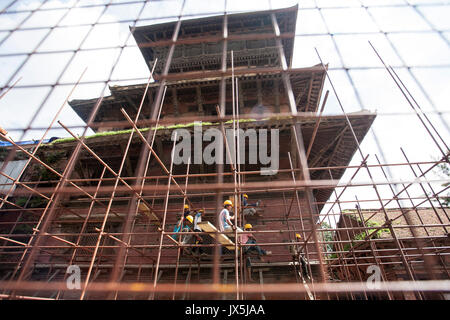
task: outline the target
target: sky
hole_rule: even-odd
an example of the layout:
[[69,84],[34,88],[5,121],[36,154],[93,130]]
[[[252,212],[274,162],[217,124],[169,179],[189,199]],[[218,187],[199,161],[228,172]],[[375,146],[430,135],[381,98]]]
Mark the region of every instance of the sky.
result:
[[[292,67],[307,67],[321,63],[314,48],[329,67],[329,74],[345,112],[354,112],[364,110],[377,111],[378,117],[360,147],[364,155],[369,154],[369,163],[376,164],[375,153],[386,163],[405,162],[400,147],[404,149],[410,161],[432,161],[440,157],[440,153],[405,99],[369,45],[369,40],[388,64],[393,66],[400,77],[445,141],[450,142],[448,127],[450,113],[450,1],[426,0],[279,0],[237,0],[220,1],[186,0],[182,15],[192,17],[230,12],[262,10],[292,6],[299,2],[293,63]],[[64,101],[82,72],[87,68],[80,84],[68,100],[94,98],[100,95],[106,80],[109,85],[143,83],[149,76],[149,71],[129,30],[144,3],[128,0],[20,0],[0,15],[0,87],[19,81],[17,87],[8,92],[0,101],[0,126],[7,130],[13,139],[40,139],[42,130],[29,130],[22,138],[23,129],[29,125],[33,128],[47,127],[56,111],[64,104],[64,109],[58,119],[66,125],[85,125]],[[181,13],[182,0],[148,1],[139,17],[138,26],[169,21]],[[328,80],[323,91],[331,90],[325,109],[325,114],[343,114]],[[410,167],[393,167],[391,179],[410,181],[413,177]],[[351,188],[345,195],[344,199],[354,200],[355,195],[375,199],[374,191]],[[69,136],[56,124],[46,138]],[[388,187],[379,187],[383,198],[392,196]],[[0,0],[0,11],[8,6],[13,0]],[[356,181],[368,181],[368,176],[361,171]],[[378,169],[373,169],[377,182],[384,179]],[[355,172],[348,169],[341,181],[345,181]],[[362,158],[356,153],[351,164],[359,164]],[[412,194],[423,194],[418,186],[414,186]],[[43,107],[34,119],[35,113],[44,101]],[[74,132],[81,135],[83,128],[76,128]],[[113,3],[107,10],[102,4]],[[367,207],[377,207],[376,202]]]

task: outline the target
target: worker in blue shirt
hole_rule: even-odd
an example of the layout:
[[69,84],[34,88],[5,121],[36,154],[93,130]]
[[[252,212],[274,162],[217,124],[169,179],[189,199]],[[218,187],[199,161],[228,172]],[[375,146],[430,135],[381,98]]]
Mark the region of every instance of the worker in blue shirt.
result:
[[[183,217],[181,217],[179,221],[176,224],[173,230],[174,233],[179,233],[181,230],[183,226]],[[179,239],[177,234],[173,234],[173,235],[170,236],[175,240]]]
[[256,206],[257,207],[259,207],[260,203],[259,199],[256,203],[248,203],[248,196],[247,194],[243,194],[241,197],[241,202],[243,210],[243,215],[246,216],[252,216],[257,214]]

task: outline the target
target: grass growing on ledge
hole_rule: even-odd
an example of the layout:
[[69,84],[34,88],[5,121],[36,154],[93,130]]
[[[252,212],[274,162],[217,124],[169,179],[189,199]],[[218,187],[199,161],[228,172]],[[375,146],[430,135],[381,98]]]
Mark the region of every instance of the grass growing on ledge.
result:
[[[84,137],[87,139],[90,139],[100,137],[118,135],[122,134],[131,133],[132,129],[126,129],[128,130],[109,131],[97,133],[93,135]],[[60,143],[69,142],[75,141],[76,139],[72,137],[66,137],[68,138],[63,138],[57,139],[46,145],[52,145]],[[144,129],[139,129],[139,131],[144,132],[149,130],[149,128],[142,128]]]
[[[125,134],[129,134],[134,129],[126,129],[128,130],[107,131],[94,134],[90,136],[86,136],[86,139],[90,139],[100,137],[111,136]],[[158,126],[156,130],[171,129],[176,129],[187,128],[195,126],[200,124],[198,121],[186,124],[181,124],[166,126]],[[57,139],[46,145],[50,146],[56,144],[75,141],[76,139],[72,137],[63,138]],[[236,121],[240,123],[251,122],[257,121],[254,119],[241,119]],[[205,122],[201,122],[202,127],[203,126],[217,125],[220,123]],[[143,128],[138,130],[141,132],[146,132],[151,128]],[[229,124],[233,122],[233,120],[225,121],[225,124]],[[152,127],[152,131],[156,129],[156,127]]]

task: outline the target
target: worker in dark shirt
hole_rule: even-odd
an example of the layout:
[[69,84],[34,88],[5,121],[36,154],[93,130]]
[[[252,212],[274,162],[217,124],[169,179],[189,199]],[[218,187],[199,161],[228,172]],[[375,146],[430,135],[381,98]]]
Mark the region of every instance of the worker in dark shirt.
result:
[[190,210],[188,209],[190,209],[188,204],[185,204],[184,207],[184,211],[183,216],[186,220],[186,217],[190,214]]

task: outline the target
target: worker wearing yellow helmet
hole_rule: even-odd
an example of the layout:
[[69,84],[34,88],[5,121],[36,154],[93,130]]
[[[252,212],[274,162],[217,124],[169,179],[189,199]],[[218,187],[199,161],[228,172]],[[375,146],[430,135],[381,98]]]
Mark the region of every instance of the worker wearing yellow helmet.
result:
[[[271,251],[268,251],[264,250],[256,244],[256,238],[250,233],[245,233],[241,235],[241,243],[244,244],[255,244],[251,246],[245,246],[244,249],[244,253],[246,254],[251,252],[255,252],[259,257],[262,260],[261,256],[267,255],[271,255]],[[244,228],[245,232],[252,231],[253,227],[250,223],[246,223],[248,224],[245,224]]]
[[[186,215],[188,216],[183,217],[182,216],[176,224],[173,231],[174,233],[171,237],[176,240],[178,240],[178,234],[176,233],[192,231],[191,230],[190,226],[192,226],[193,221],[193,217],[190,215]],[[182,237],[182,239],[184,238],[186,237]]]
[[233,206],[232,201],[230,200],[225,200],[224,203],[224,207],[227,208],[227,206],[230,206],[231,209]]
[[[300,266],[301,270],[302,277],[310,279],[306,261],[304,257],[303,250],[303,245],[299,244],[294,244],[292,247],[291,251],[293,255],[294,260],[298,262]],[[294,242],[301,242],[303,241],[301,235],[298,233],[296,233]]]
[[186,217],[186,221],[187,219],[192,225],[193,223],[193,217],[191,215],[187,215]]
[[260,203],[260,200],[259,200],[255,203],[250,203],[248,202],[249,196],[246,194],[242,194],[241,198],[241,202],[243,210],[243,215],[246,216],[250,216],[257,215],[257,211],[256,207],[259,207]]
[[184,207],[184,211],[183,215],[186,220],[187,217],[190,213],[190,209],[188,204],[185,204]]
[[241,199],[241,203],[243,207],[246,207],[247,206],[248,196],[247,194],[242,194]]
[[219,214],[219,230],[222,232],[230,232],[230,231],[235,229],[235,227],[231,221],[232,220],[234,219],[234,216],[230,216],[230,212],[233,206],[233,204],[231,200],[225,200],[224,203],[224,207],[220,213]]
[[[192,232],[193,224],[194,219],[192,215],[187,215],[185,219],[184,220],[184,225],[181,231],[182,233],[185,232]],[[191,234],[185,234],[187,235],[181,234],[180,241],[183,244],[192,244],[193,235]],[[184,251],[190,252],[193,249],[189,248],[184,248]]]

